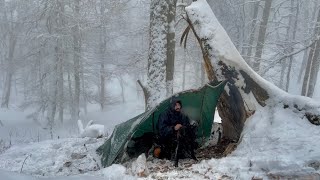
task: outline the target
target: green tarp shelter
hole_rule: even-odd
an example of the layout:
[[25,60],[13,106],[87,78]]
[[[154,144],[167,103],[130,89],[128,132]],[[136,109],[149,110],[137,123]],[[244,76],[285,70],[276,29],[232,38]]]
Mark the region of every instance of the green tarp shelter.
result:
[[178,93],[169,98],[166,99],[152,109],[116,126],[110,138],[101,146],[96,150],[102,157],[101,162],[104,167],[109,166],[114,163],[120,163],[126,159],[126,148],[131,138],[141,137],[145,133],[151,132],[157,134],[158,132],[157,124],[159,115],[170,107],[170,100],[174,97],[180,99],[183,105],[182,111],[192,120],[198,123],[197,132],[197,142],[201,145],[207,141],[210,136],[216,106],[219,98],[224,89],[226,82],[220,82],[213,84],[215,83],[207,84],[202,88],[195,90],[189,90]]

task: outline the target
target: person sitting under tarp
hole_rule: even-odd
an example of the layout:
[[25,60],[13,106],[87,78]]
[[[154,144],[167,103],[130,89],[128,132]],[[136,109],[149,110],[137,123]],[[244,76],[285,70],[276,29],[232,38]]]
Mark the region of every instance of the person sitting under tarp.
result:
[[159,129],[159,140],[161,153],[159,149],[155,149],[160,153],[160,158],[164,158],[174,160],[175,166],[178,166],[178,160],[182,158],[191,158],[196,160],[194,153],[197,145],[195,141],[196,137],[195,132],[195,126],[191,126],[189,120],[188,116],[184,115],[181,111],[182,105],[181,101],[177,99],[172,99],[171,104],[169,109],[161,114],[160,114],[158,123]]

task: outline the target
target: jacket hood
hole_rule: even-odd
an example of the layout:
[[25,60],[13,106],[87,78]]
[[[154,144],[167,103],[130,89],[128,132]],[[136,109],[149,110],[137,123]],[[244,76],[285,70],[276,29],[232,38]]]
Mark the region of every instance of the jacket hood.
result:
[[172,98],[170,102],[171,104],[170,105],[170,109],[173,111],[175,111],[175,104],[178,103],[180,104],[182,110],[182,104],[180,99],[176,98]]

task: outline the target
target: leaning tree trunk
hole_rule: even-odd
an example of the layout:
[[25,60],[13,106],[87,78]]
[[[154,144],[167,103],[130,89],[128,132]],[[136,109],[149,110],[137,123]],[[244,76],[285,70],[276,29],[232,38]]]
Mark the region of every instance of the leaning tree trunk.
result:
[[[209,80],[217,80],[222,81],[227,80],[228,82],[222,95],[219,101],[218,110],[223,122],[224,136],[237,140],[239,139],[246,120],[260,107],[266,106],[272,103],[282,103],[284,108],[293,107],[291,108],[305,113],[310,122],[314,122],[314,119],[319,120],[319,115],[315,115],[315,108],[319,108],[307,101],[301,101],[301,97],[294,97],[289,95],[261,77],[246,64],[229,37],[213,13],[206,1],[207,0],[198,0],[192,3],[192,5],[186,8],[187,14],[189,18],[188,21],[200,44],[205,63],[205,67]],[[301,102],[298,104],[295,102]]]

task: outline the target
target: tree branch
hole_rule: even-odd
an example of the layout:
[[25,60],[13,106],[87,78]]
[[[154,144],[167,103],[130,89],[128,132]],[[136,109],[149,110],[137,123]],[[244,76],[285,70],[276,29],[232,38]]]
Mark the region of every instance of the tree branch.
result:
[[22,173],[23,167],[28,157],[31,157],[31,154],[30,154],[27,156],[26,157],[23,162],[22,166],[20,170],[20,173]]
[[144,94],[145,102],[145,111],[147,108],[147,101],[149,97],[149,92],[146,87],[144,87],[140,80],[137,80],[138,83],[142,89]]
[[185,41],[185,46],[186,48],[187,35],[189,31],[189,29],[191,29],[198,42],[201,49],[202,55],[203,55],[204,63],[205,70],[206,70],[209,81],[215,81],[217,80],[214,70],[213,72],[213,67],[211,62],[210,59],[209,55],[207,51],[203,45],[202,41],[196,32],[192,23],[188,16],[188,15],[185,17],[183,17],[189,25],[186,29],[184,33],[184,34],[181,39],[181,44],[183,41],[183,37]]
[[280,58],[279,59],[272,62],[271,65],[270,65],[263,71],[260,73],[263,75],[271,69],[271,67],[275,67],[273,66],[279,63],[284,59],[288,58],[300,53],[301,52],[309,48],[315,44],[317,40],[318,41],[320,38],[320,36],[317,37],[317,38],[312,41],[309,45],[301,49],[286,55]]

